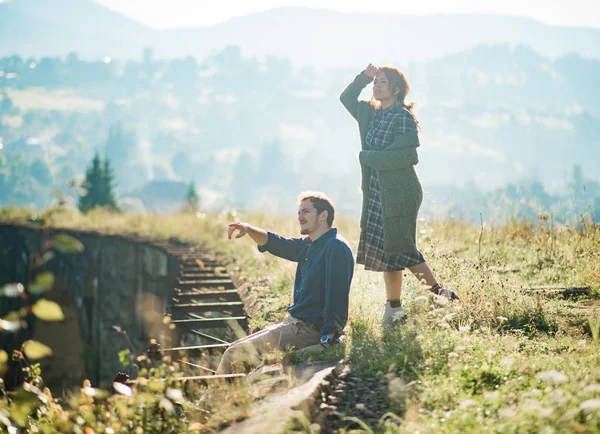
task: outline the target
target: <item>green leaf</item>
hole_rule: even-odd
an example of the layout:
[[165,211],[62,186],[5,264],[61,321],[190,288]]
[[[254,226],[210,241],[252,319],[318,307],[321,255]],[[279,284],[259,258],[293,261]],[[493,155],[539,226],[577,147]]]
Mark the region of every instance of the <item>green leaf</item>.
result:
[[18,311],[10,311],[6,316],[5,315],[3,319],[7,321],[16,321],[20,320],[23,315]]
[[45,299],[41,299],[33,306],[32,311],[36,317],[42,320],[47,321],[60,321],[64,320],[64,315],[62,310],[60,306],[56,303]]
[[45,272],[38,275],[35,280],[28,288],[29,292],[34,295],[39,295],[53,288],[55,278],[53,274],[49,272]]
[[53,352],[51,348],[37,341],[32,340],[28,340],[22,346],[24,354],[31,360],[35,360],[43,358],[49,356],[53,354]]
[[69,235],[64,234],[60,234],[55,236],[53,240],[53,247],[61,253],[66,254],[80,253],[83,252],[84,248],[83,244],[77,239]]
[[131,365],[132,362],[133,364],[133,356],[130,350],[128,349],[124,349],[126,350],[119,351],[118,355],[120,363],[121,363],[124,368],[126,368]]
[[3,296],[13,298],[18,297],[23,293],[24,289],[23,285],[19,283],[11,283],[0,288],[0,296]]
[[[30,383],[24,381],[23,385],[23,389],[28,392],[33,393],[37,396],[37,397],[43,404],[47,404],[48,400],[48,397],[37,387]],[[35,364],[38,365],[40,364]]]
[[22,388],[18,389],[12,396],[12,401],[10,405],[10,415],[18,425],[24,428],[28,427],[29,423],[29,417],[34,415],[37,409],[47,403],[48,399],[38,388],[25,382]]
[[35,264],[36,267],[40,267],[48,262],[53,259],[55,255],[52,251],[46,251],[42,256],[38,258]]
[[153,379],[148,382],[147,386],[150,391],[156,393],[161,393],[164,391],[166,386],[164,382],[157,379]]
[[21,427],[25,427],[28,421],[29,415],[33,409],[32,405],[24,404],[18,404],[13,401],[10,405],[10,412],[11,418],[15,421],[17,425]]
[[0,375],[3,376],[6,372],[8,369],[8,363],[9,357],[5,350],[0,350]]

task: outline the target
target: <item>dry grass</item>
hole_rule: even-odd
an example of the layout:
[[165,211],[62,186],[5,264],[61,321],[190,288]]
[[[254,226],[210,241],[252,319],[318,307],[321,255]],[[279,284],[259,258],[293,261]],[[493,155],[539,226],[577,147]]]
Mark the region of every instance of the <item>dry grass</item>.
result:
[[[381,274],[366,272],[358,265],[351,292],[349,340],[343,355],[356,371],[369,375],[388,375],[399,380],[390,382],[395,399],[393,410],[404,417],[403,422],[383,421],[372,430],[376,432],[600,432],[600,348],[597,298],[600,292],[600,227],[590,226],[579,232],[568,228],[551,228],[546,220],[535,224],[518,223],[482,228],[464,223],[421,220],[419,224],[419,246],[440,281],[458,292],[462,302],[448,304],[429,295],[414,277],[406,276],[403,301],[410,318],[401,328],[383,334],[378,326],[384,299],[384,288]],[[179,215],[157,216],[116,215],[98,211],[83,217],[75,212],[61,211],[39,217],[54,225],[112,233],[131,233],[165,239],[170,237],[201,244],[214,251],[243,278],[269,288],[276,301],[269,313],[268,305],[252,323],[256,328],[277,320],[280,307],[290,301],[295,265],[258,252],[249,240],[226,241],[227,222],[240,219],[287,236],[298,236],[295,218],[279,218],[260,215]],[[589,294],[580,300],[548,296],[540,287],[582,287],[590,288]],[[340,219],[337,226],[355,251],[359,234],[357,221]],[[22,221],[30,216],[29,211],[0,212],[0,221]]]

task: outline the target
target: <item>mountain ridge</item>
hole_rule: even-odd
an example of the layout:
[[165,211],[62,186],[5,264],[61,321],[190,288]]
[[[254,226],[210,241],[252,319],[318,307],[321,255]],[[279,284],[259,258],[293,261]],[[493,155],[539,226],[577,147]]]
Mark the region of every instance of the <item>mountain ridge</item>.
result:
[[[393,63],[429,60],[483,44],[527,45],[544,56],[555,58],[570,52],[575,52],[587,57],[600,58],[600,46],[596,46],[593,41],[600,40],[600,29],[551,25],[527,17],[457,14],[411,15],[346,12],[298,7],[282,7],[234,18],[219,24],[168,29],[153,29],[90,0],[75,1],[71,0],[11,0],[0,4],[0,20],[8,23],[0,32],[0,57],[15,54],[23,56],[63,56],[75,50],[82,58],[100,58],[107,55],[117,58],[139,58],[144,47],[151,46],[158,57],[167,58],[191,56],[201,58],[228,45],[239,45],[250,55],[263,57],[269,55],[289,57],[295,64],[319,67],[355,67],[371,61],[378,63]],[[376,44],[364,34],[380,34],[385,44]],[[60,14],[53,13],[55,8],[61,8]]]

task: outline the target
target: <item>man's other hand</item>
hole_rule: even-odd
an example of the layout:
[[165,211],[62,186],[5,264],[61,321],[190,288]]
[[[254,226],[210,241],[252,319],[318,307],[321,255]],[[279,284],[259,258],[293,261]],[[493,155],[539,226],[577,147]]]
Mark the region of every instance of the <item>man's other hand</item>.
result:
[[245,223],[239,222],[236,222],[229,224],[228,231],[228,239],[232,240],[232,237],[236,230],[240,233],[236,234],[235,239],[241,238],[241,237],[245,236],[248,232],[248,225]]

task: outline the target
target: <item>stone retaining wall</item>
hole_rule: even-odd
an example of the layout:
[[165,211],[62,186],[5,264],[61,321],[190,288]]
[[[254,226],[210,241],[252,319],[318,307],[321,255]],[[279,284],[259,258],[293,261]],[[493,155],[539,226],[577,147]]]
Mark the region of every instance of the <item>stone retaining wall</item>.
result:
[[[153,242],[90,232],[51,229],[47,234],[38,228],[0,223],[0,285],[12,282],[28,283],[30,262],[44,240],[59,233],[66,233],[79,239],[85,247],[83,254],[69,255],[57,255],[46,268],[57,276],[55,286],[46,296],[62,305],[66,318],[62,323],[46,323],[36,320],[19,339],[30,338],[42,341],[54,349],[54,355],[42,364],[43,376],[49,386],[58,385],[63,388],[76,387],[83,378],[89,378],[94,386],[103,387],[110,385],[117,372],[123,369],[118,357],[118,351],[129,348],[136,354],[142,354],[147,348],[149,337],[156,333],[152,329],[161,319],[172,293],[179,267],[178,260],[167,253],[166,249]],[[21,300],[0,297],[0,317],[18,308]],[[5,337],[1,346],[6,349],[16,345],[15,338]],[[119,333],[114,326],[120,327],[125,333]]]

